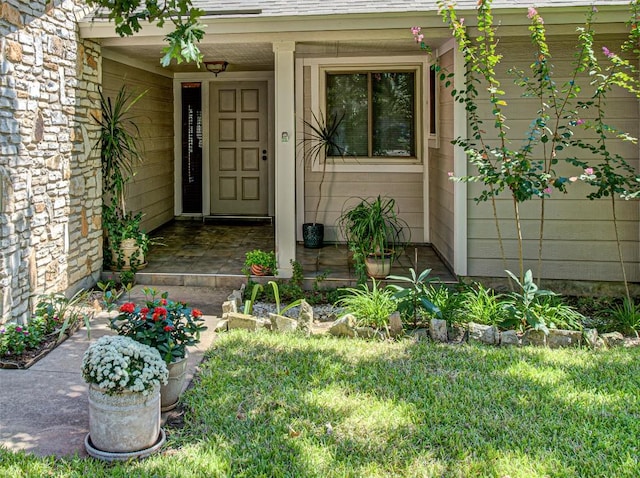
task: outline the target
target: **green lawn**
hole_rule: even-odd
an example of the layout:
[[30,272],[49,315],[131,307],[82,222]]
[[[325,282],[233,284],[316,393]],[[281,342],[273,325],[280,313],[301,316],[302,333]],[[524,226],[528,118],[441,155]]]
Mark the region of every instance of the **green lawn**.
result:
[[394,344],[324,337],[307,339],[295,336],[235,332],[221,335],[206,357],[199,382],[186,394],[185,428],[168,432],[168,445],[164,453],[136,463],[107,465],[89,460],[65,460],[41,459],[0,452],[1,476],[196,476],[271,477],[458,476],[533,477],[537,476],[640,477],[640,348],[593,352],[585,349],[555,350],[528,348],[517,349],[442,345],[405,340]]

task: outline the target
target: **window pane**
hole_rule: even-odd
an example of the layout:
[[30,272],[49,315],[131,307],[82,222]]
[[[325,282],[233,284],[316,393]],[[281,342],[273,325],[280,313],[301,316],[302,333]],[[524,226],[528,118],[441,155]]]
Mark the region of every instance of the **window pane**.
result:
[[390,156],[415,157],[415,124],[414,120],[415,108],[415,75],[411,72],[398,73],[386,72],[372,73],[373,120],[373,156]]
[[[343,154],[350,156],[368,156],[368,112],[367,108],[368,98],[368,87],[367,74],[327,74],[327,115],[329,119],[336,115],[338,119],[343,118],[341,123],[337,130],[337,137],[336,142],[343,150]],[[327,153],[331,156],[339,156],[342,152],[333,150],[334,148]]]

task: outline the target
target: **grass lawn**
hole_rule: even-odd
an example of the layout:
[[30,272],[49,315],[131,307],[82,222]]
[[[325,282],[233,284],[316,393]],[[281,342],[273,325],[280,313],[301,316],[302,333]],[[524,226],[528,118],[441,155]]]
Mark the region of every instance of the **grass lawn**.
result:
[[185,428],[168,430],[168,445],[163,453],[140,462],[112,465],[81,459],[58,460],[37,458],[0,451],[0,476],[126,476],[341,477],[390,476],[589,477],[640,477],[640,347],[597,352],[581,349],[560,350],[443,345],[407,340],[395,343],[368,342],[325,337],[308,339],[274,334],[233,332],[221,335],[205,359],[199,381],[185,396]]

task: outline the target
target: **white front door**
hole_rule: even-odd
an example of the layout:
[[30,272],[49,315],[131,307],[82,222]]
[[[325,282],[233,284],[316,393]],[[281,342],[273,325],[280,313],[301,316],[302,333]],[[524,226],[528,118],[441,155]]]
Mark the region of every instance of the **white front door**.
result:
[[264,216],[268,215],[268,159],[267,82],[235,82],[233,83],[211,83],[209,110],[211,114],[210,129],[211,193],[211,213],[227,215],[249,215]]

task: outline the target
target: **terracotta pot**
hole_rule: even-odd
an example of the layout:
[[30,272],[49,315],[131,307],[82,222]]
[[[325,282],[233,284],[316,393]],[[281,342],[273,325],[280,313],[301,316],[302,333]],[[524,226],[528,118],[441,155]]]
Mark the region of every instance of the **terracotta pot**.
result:
[[254,275],[259,276],[265,276],[270,274],[270,270],[260,265],[255,264],[250,266],[251,273]]
[[177,405],[184,386],[186,378],[187,356],[172,362],[168,364],[169,375],[167,385],[161,385],[160,391],[161,401],[161,411],[164,412],[174,409]]
[[160,435],[160,386],[158,385],[146,395],[139,392],[124,392],[116,394],[107,394],[105,390],[93,384],[89,385],[89,435],[93,447],[99,450],[112,453],[133,452],[150,448],[157,442]]

